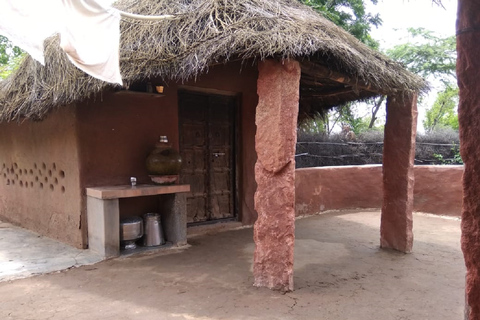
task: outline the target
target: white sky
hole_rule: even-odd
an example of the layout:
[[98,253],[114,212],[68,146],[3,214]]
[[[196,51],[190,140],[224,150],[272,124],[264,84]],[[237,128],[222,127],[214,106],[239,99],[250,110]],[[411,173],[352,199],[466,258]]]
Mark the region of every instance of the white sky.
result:
[[[375,39],[379,40],[383,49],[389,48],[393,45],[402,43],[402,39],[405,34],[405,29],[411,27],[417,28],[420,27],[433,31],[442,36],[450,36],[455,34],[456,10],[457,4],[457,0],[442,0],[445,9],[437,5],[433,4],[431,0],[379,0],[377,6],[368,2],[368,10],[373,13],[379,13],[383,21],[382,26],[377,29],[372,29],[372,35]],[[402,29],[397,31],[394,29]]]
[[[395,45],[407,42],[407,34],[406,29],[411,27],[416,28],[421,27],[433,31],[440,36],[451,36],[455,34],[455,30],[457,3],[457,0],[442,0],[444,8],[437,5],[433,4],[431,0],[378,0],[378,5],[373,5],[368,1],[367,10],[372,13],[379,13],[383,23],[378,29],[373,29],[371,33],[373,38],[380,42],[380,46],[382,50],[390,48]],[[432,105],[436,96],[436,92],[433,88],[422,105],[419,105],[418,131],[423,133],[424,131],[422,122],[425,116],[426,107]]]

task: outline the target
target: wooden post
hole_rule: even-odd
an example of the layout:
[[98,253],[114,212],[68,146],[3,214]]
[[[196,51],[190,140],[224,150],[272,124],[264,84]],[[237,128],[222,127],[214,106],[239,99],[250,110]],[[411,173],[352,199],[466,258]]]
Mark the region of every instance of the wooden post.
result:
[[479,142],[480,136],[480,61],[479,57],[480,47],[480,2],[476,0],[458,0],[457,30],[457,78],[459,89],[459,113],[460,150],[464,164],[462,221],[461,225],[462,231],[461,244],[466,266],[466,296],[465,319],[470,320],[480,320],[480,190],[480,146]]
[[255,140],[257,155],[257,161],[255,167],[255,176],[257,184],[257,189],[255,195],[255,208],[258,213],[258,218],[254,226],[254,239],[256,246],[254,256],[254,265],[253,269],[255,286],[285,291],[293,291],[293,263],[295,216],[294,206],[295,202],[295,152],[298,109],[300,78],[301,71],[299,63],[295,61],[287,61],[267,60],[259,63],[259,72],[257,90],[259,101],[256,111],[256,122],[257,128]]
[[416,103],[417,95],[411,97],[397,96],[387,98],[387,118],[385,129],[383,160],[383,187],[384,197],[381,218],[381,234],[380,247],[389,248],[407,253],[412,251],[413,241],[412,220],[414,176],[413,168],[415,152],[415,145],[417,118],[417,108]]

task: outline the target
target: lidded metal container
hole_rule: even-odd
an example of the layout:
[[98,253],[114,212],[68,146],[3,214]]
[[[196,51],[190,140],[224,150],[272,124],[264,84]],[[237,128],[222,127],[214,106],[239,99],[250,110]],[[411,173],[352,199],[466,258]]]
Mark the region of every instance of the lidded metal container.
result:
[[165,244],[165,241],[161,224],[161,218],[160,214],[156,213],[148,213],[143,216],[144,220],[144,243],[143,241],[144,246],[157,246]]
[[122,219],[120,223],[120,238],[122,246],[126,249],[135,249],[136,245],[135,241],[139,239],[143,236],[144,231],[143,222],[142,218],[138,217],[129,217],[131,218]]

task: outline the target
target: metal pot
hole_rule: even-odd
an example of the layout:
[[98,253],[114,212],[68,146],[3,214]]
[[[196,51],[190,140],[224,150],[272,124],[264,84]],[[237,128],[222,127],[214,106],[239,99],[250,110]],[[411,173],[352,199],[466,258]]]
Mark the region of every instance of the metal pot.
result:
[[122,219],[120,223],[120,238],[123,249],[136,249],[136,240],[140,239],[143,235],[143,220],[139,217],[129,217],[131,218]]
[[165,244],[162,227],[161,225],[160,214],[156,213],[148,213],[143,216],[145,225],[144,234],[144,240],[143,242],[144,246],[157,246]]

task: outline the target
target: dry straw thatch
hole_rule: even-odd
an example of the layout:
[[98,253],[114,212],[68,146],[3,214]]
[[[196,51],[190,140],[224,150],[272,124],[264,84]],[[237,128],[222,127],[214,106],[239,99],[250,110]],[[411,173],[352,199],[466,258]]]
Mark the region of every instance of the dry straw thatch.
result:
[[[121,0],[114,5],[124,11],[147,15],[169,14],[176,15],[173,19],[151,22],[122,19],[121,28],[121,73],[126,85],[154,77],[166,80],[180,81],[199,75],[212,65],[239,59],[253,61],[270,57],[305,60],[344,74],[352,81],[368,85],[368,90],[360,94],[358,89],[352,86],[352,91],[358,95],[357,99],[382,94],[410,93],[424,90],[426,86],[422,79],[406,71],[398,64],[365,46],[349,34],[306,6],[295,0],[138,0]],[[89,98],[114,86],[91,77],[74,67],[59,47],[57,36],[46,41],[46,64],[45,68],[27,56],[16,73],[0,84],[0,121],[10,121],[28,118],[41,119],[53,108]],[[347,95],[334,101],[323,100],[322,108],[356,98]]]

